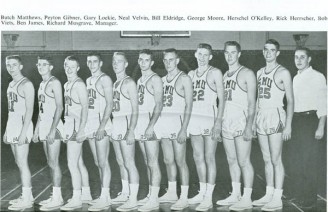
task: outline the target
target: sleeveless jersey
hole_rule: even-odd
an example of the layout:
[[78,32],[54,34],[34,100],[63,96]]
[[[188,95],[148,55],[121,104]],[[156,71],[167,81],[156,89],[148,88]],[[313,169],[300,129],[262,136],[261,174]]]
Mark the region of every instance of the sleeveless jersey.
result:
[[238,84],[237,78],[239,73],[244,67],[240,66],[236,72],[231,76],[229,76],[228,71],[224,74],[223,78],[224,86],[224,91],[225,97],[226,107],[230,105],[229,104],[240,107],[246,110],[248,105],[247,92],[242,89]]
[[95,78],[96,77],[90,77],[86,80],[87,84],[88,96],[88,117],[98,117],[102,118],[105,110],[106,105],[106,101],[104,95],[100,94],[96,87],[96,84],[101,77],[105,75],[103,72],[102,74]]
[[21,120],[23,121],[25,115],[26,109],[25,102],[25,98],[19,95],[18,91],[18,87],[26,78],[24,77],[17,82],[12,81],[9,85],[7,91],[8,106],[8,110],[9,114],[8,115],[8,119],[17,120]]
[[266,68],[262,68],[258,73],[257,81],[258,87],[258,105],[260,109],[271,108],[282,107],[283,105],[283,98],[285,94],[285,91],[280,89],[276,84],[274,80],[274,76],[280,65],[277,65],[269,74],[265,73]]
[[113,117],[117,117],[131,115],[132,113],[132,109],[130,101],[130,99],[124,96],[121,90],[122,85],[125,79],[130,78],[129,76],[125,76],[121,81],[116,81],[113,86],[113,112],[112,110]]
[[48,120],[52,122],[52,120],[55,114],[56,109],[56,105],[55,98],[50,96],[47,94],[46,93],[46,89],[49,82],[52,78],[56,78],[53,76],[51,76],[46,82],[42,81],[40,84],[38,91],[39,112],[39,116],[41,120]]
[[185,99],[177,93],[176,88],[176,83],[177,79],[181,76],[183,72],[179,71],[174,78],[170,81],[167,80],[167,75],[163,77],[162,76],[163,84],[163,107],[162,114],[180,114],[184,113],[185,105]]
[[193,92],[193,114],[204,114],[213,113],[213,108],[217,108],[216,99],[217,101],[217,92],[212,89],[209,85],[207,81],[207,76],[210,70],[211,70],[215,67],[209,66],[207,70],[200,76],[197,75],[197,68],[194,72],[194,74],[192,78]]
[[64,86],[64,87],[65,109],[65,121],[67,118],[80,119],[82,108],[81,104],[76,102],[72,99],[71,92],[72,89],[76,81],[80,80],[82,81],[78,76],[74,81],[69,84],[67,81]]
[[154,73],[149,76],[143,81],[142,82],[142,78],[138,78],[140,79],[137,81],[138,94],[139,110],[139,114],[151,113],[151,115],[153,111],[155,106],[154,96],[147,88],[147,83],[154,75],[158,75],[155,73]]

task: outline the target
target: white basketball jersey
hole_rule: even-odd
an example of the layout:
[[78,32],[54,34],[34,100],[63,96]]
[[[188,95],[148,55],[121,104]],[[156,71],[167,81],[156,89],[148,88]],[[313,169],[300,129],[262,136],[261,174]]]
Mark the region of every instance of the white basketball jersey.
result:
[[239,85],[237,79],[239,73],[244,67],[242,66],[238,68],[238,70],[230,76],[228,71],[224,74],[223,78],[224,86],[224,90],[226,106],[224,107],[229,107],[229,104],[234,105],[240,107],[244,109],[247,109],[248,105],[247,92],[242,89]]
[[70,83],[66,82],[64,85],[64,89],[65,107],[65,113],[64,115],[65,119],[70,118],[76,119],[80,119],[82,108],[81,104],[76,102],[72,99],[71,92],[72,89],[74,85],[78,80],[82,81],[78,76],[74,81]]
[[138,94],[139,110],[139,114],[143,114],[148,113],[152,114],[154,109],[155,105],[154,95],[147,89],[147,83],[154,75],[158,75],[155,73],[154,73],[149,76],[143,81],[142,82],[142,78],[138,78],[140,79],[137,81]]
[[39,110],[39,116],[41,120],[47,120],[52,121],[53,118],[55,114],[56,109],[56,105],[55,98],[50,96],[46,93],[46,89],[48,84],[51,79],[56,78],[53,76],[51,76],[48,80],[44,82],[44,81],[41,82],[38,90],[38,94]]
[[24,77],[17,82],[12,81],[9,85],[7,91],[8,106],[8,110],[9,114],[8,115],[8,119],[15,119],[18,121],[23,121],[25,115],[26,109],[25,102],[25,98],[19,95],[18,91],[18,87],[26,78]]
[[207,81],[207,77],[210,70],[214,69],[214,67],[210,66],[209,66],[207,70],[200,76],[198,76],[197,72],[197,68],[194,72],[193,77],[192,75],[193,95],[193,106],[192,113],[195,114],[213,114],[213,109],[216,110],[217,106],[216,99],[217,101],[217,92],[210,87]]
[[130,78],[129,76],[125,76],[121,81],[116,81],[113,86],[113,112],[112,110],[113,117],[117,117],[131,115],[132,113],[132,108],[130,100],[128,97],[124,96],[121,90],[122,85],[125,79]]
[[280,65],[278,65],[269,73],[265,73],[266,68],[262,68],[258,73],[257,79],[258,89],[258,105],[260,109],[263,108],[269,108],[282,107],[283,105],[283,98],[285,94],[285,91],[280,89],[276,84],[274,80],[274,76]]
[[170,81],[167,80],[167,75],[163,77],[162,76],[163,84],[163,107],[162,114],[180,114],[184,113],[185,107],[185,101],[184,97],[179,95],[176,90],[176,83],[177,79],[184,73],[181,71],[179,71],[174,78]]
[[88,96],[88,117],[98,117],[101,119],[103,116],[105,109],[106,105],[106,101],[104,95],[103,95],[97,90],[96,85],[98,81],[101,77],[105,75],[103,72],[102,74],[97,77],[90,77],[86,80],[87,84]]

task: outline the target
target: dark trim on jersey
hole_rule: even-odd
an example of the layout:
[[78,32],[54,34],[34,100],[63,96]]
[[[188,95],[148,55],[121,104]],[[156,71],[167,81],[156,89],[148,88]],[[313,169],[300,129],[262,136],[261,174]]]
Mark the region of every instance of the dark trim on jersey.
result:
[[207,79],[208,77],[209,71],[212,70],[214,67],[212,67],[212,65],[210,70],[209,69],[206,75],[206,83],[211,90],[216,93],[218,92],[212,88],[209,84]]
[[157,73],[153,73],[151,74],[142,82],[141,78],[142,80],[142,76],[137,80],[140,81],[140,83],[144,84],[145,83],[153,76]]
[[120,87],[120,92],[122,95],[124,97],[129,100],[131,99],[127,97],[123,94],[123,93],[121,89],[122,89],[122,87],[123,81],[127,79],[128,78],[130,77],[128,76],[127,76],[121,80],[121,84],[119,85]]
[[[73,124],[74,122],[73,126],[74,125],[72,134],[70,138],[66,139],[68,141],[76,141],[76,136],[77,133],[75,127],[75,118]],[[75,140],[71,140],[74,139],[75,139]]]
[[209,66],[204,72],[202,75],[198,76],[197,72],[198,68],[195,70],[195,74],[194,77],[196,75],[197,78],[199,78],[203,76],[204,76],[205,73],[213,68],[213,67],[209,65]]
[[[95,85],[96,92],[97,91],[98,92],[100,96],[105,97],[105,95],[103,95],[98,91],[97,87],[97,83],[101,77],[102,77],[107,74],[103,73],[101,75],[100,74],[96,80]],[[91,79],[90,80],[91,82]]]
[[266,75],[268,75],[272,73],[273,72],[274,72],[279,68],[280,64],[277,64],[275,68],[272,68],[274,69],[270,72],[268,73],[264,72],[266,71],[266,67],[264,67],[263,73]]
[[[279,66],[275,71],[275,73],[273,75],[273,80],[277,88],[282,91],[286,91],[282,89],[277,85],[277,84],[275,80],[275,75],[277,71],[279,68]],[[281,65],[280,67],[282,67]],[[284,68],[284,67],[283,66],[283,68]]]
[[[56,97],[52,97],[47,94],[46,91],[47,86],[49,82],[52,78],[54,78],[56,77],[52,76],[45,82],[46,84],[45,85],[44,92],[47,96],[51,98],[55,98]],[[57,79],[58,78],[56,78],[56,79]],[[41,81],[41,83],[42,83],[42,82]]]
[[82,104],[79,102],[80,103],[75,102],[71,94],[72,89],[75,83],[79,80],[83,83],[84,83],[82,79],[78,77],[77,77],[72,84],[69,90],[70,99],[76,104]]
[[237,74],[236,78],[236,82],[239,88],[246,93],[248,92],[246,91],[239,85],[238,80],[238,76],[241,71],[241,70],[245,68],[246,67],[242,66],[241,67]]
[[168,75],[167,74],[165,78],[167,82],[167,83],[171,83],[173,81],[175,81],[173,80],[183,72],[180,70],[179,71],[171,80],[170,82],[168,79],[167,80]]
[[[174,89],[178,96],[182,97],[183,98],[185,97],[181,95],[177,92],[176,88],[176,85],[177,81],[181,75],[184,75],[182,73],[184,72],[180,71],[179,75],[175,81],[174,85]],[[172,79],[171,83],[173,81]]]
[[214,126],[216,119],[215,109],[215,106],[212,106],[214,116],[213,123]]
[[[243,68],[245,67],[241,65],[240,64],[240,68],[239,66],[238,68],[230,77],[229,75],[229,71],[226,72],[226,76],[229,78],[233,76],[237,73]],[[236,79],[237,79],[237,78],[236,77]]]
[[246,119],[246,123],[247,121],[247,117],[245,111],[243,109],[243,113]]
[[190,73],[193,72],[193,76],[190,78],[193,79],[195,75],[195,70],[192,70],[188,72],[188,76],[190,76]]
[[100,113],[98,113],[99,122],[101,125],[101,120]]
[[158,75],[155,73],[151,75],[145,82],[145,86],[147,91],[153,96],[154,96],[154,93],[151,93],[148,88],[147,85],[149,81],[153,76]]
[[126,131],[125,135],[122,140],[126,140],[127,134],[129,130],[128,125],[129,127],[129,121],[127,116],[125,116],[126,122]]
[[15,87],[17,83],[16,91],[17,89],[17,94],[24,99],[26,98],[22,96],[21,96],[18,90],[19,85],[25,80],[27,80],[26,76],[25,78],[24,76],[20,81],[15,84]]
[[179,129],[181,130],[183,123],[181,116],[182,115],[179,115],[181,127],[180,125],[181,128]]
[[282,123],[280,113],[278,108],[277,107],[277,111],[279,118],[279,123],[276,129],[276,133],[282,132],[281,131],[281,127]]

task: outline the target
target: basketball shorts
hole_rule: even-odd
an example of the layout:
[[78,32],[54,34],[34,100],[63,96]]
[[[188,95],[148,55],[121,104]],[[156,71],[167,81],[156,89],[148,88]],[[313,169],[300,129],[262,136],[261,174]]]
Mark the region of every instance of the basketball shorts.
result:
[[146,113],[144,114],[140,114],[139,113],[138,120],[135,132],[135,136],[136,140],[142,141],[153,140],[158,140],[155,129],[157,124],[155,124],[154,129],[154,133],[152,138],[148,139],[146,138],[145,133],[146,130],[149,124],[151,118],[151,114],[150,113]]
[[[88,119],[86,125],[85,132],[88,138],[95,138],[97,131],[101,123],[102,116],[101,114],[97,114],[93,116],[90,116],[89,114]],[[105,136],[110,136],[112,125],[112,123],[110,119],[109,119],[106,124],[105,129]]]
[[[18,143],[18,139],[20,135],[23,125],[23,116],[15,118],[9,118],[7,122],[6,129],[6,134],[7,144],[16,144]],[[31,142],[33,135],[33,125],[32,120],[29,125],[28,129],[26,133],[26,138],[25,143],[27,144]]]
[[188,134],[193,135],[200,135],[209,136],[213,127],[215,122],[216,116],[214,110],[212,114],[193,114],[192,112],[188,128]]
[[110,136],[112,141],[119,141],[124,140],[126,139],[126,135],[130,124],[130,117],[129,115],[127,116],[122,116],[114,117],[113,119],[113,123],[111,132],[111,136]]
[[[40,120],[39,127],[39,137],[40,141],[46,141],[52,125],[53,119],[51,118],[52,119],[44,120]],[[62,120],[60,120],[56,129],[55,138],[57,140],[63,140],[64,132],[64,128]]]
[[257,133],[263,135],[268,135],[277,133],[281,133],[283,131],[286,119],[286,112],[281,108],[272,108],[268,109],[260,109],[257,114],[256,122],[257,126]]
[[160,139],[163,138],[167,138],[172,140],[177,139],[177,138],[182,126],[183,115],[177,114],[161,114],[161,115],[155,128],[156,128],[157,137]]
[[222,125],[222,136],[225,138],[230,139],[234,139],[235,137],[242,136],[244,132],[246,124],[247,114],[247,110],[246,110],[242,108],[230,105],[227,107],[225,107],[223,116]]
[[65,142],[70,141],[76,141],[76,135],[79,129],[80,123],[80,119],[71,118],[65,117],[64,130],[64,140]]

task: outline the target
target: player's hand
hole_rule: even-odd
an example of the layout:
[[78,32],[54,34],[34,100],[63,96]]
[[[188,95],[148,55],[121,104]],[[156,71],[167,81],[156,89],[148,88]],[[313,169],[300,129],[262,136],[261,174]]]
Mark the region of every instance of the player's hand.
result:
[[286,126],[283,131],[282,133],[282,137],[284,141],[290,140],[291,138],[291,127],[290,126]]
[[97,141],[98,139],[98,141],[103,139],[105,136],[105,129],[101,128],[100,127],[97,131],[95,137]]
[[222,139],[221,134],[222,128],[221,123],[216,122],[212,128],[211,133],[211,137],[213,140],[217,140],[218,142],[222,142]]
[[148,140],[153,138],[154,134],[154,128],[152,126],[148,126],[145,132],[145,136],[147,139]]
[[243,133],[243,139],[246,141],[251,141],[253,136],[253,133],[252,128],[248,127],[246,127]]
[[186,142],[187,136],[187,131],[184,129],[180,129],[179,133],[178,134],[177,139],[178,143],[182,144]]
[[34,143],[38,143],[39,141],[38,134],[36,131],[33,135],[32,140]]
[[20,134],[18,138],[18,143],[16,143],[20,146],[26,143],[26,135]]
[[79,130],[76,135],[76,140],[78,143],[82,143],[86,138],[84,131],[85,130]]
[[48,143],[51,144],[53,144],[55,140],[55,131],[50,131],[46,138]]
[[315,139],[319,140],[323,138],[324,134],[324,129],[320,127],[318,127],[315,133]]
[[129,130],[126,137],[126,141],[128,145],[131,145],[135,143],[135,138],[134,131],[131,131]]
[[7,133],[5,131],[3,138],[4,143],[8,143],[7,140]]

